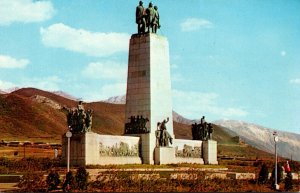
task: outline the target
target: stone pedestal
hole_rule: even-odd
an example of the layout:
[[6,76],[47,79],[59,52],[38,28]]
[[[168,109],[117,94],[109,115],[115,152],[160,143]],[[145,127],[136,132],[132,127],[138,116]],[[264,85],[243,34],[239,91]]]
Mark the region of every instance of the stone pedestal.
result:
[[207,164],[218,164],[217,157],[217,142],[213,140],[206,140],[208,141],[203,141],[203,155],[204,163]]
[[129,124],[131,116],[142,116],[149,119],[149,122],[147,122],[146,127],[150,130],[148,134],[141,135],[142,145],[143,164],[153,164],[154,160],[155,136],[155,132],[157,129],[157,123],[161,122],[169,116],[169,121],[166,125],[168,133],[174,138],[173,126],[172,107],[171,85],[170,74],[169,49],[168,42],[166,38],[158,35],[149,33],[140,35],[136,34],[132,35],[130,40],[128,69],[127,90],[126,97],[125,118],[125,122]]
[[175,148],[171,147],[156,147],[155,150],[155,159],[154,163],[158,165],[164,164],[168,164],[177,163],[175,159]]
[[[70,139],[70,166],[85,166],[86,164],[86,150],[85,146],[86,142],[85,134],[72,134],[72,136]],[[62,159],[63,163],[67,163],[67,138],[64,134],[62,137]],[[93,149],[90,150],[93,151]]]
[[[73,134],[70,140],[70,166],[100,165],[119,164],[141,164],[142,161],[139,155],[139,147],[140,137],[128,136],[101,135],[91,132],[80,134]],[[62,145],[62,160],[65,164],[67,160],[67,138],[64,134],[62,137],[63,144]]]

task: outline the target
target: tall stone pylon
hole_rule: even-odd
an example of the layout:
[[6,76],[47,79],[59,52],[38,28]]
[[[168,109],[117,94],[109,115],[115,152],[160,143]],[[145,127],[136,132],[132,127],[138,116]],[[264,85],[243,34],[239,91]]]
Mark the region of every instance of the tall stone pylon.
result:
[[[130,123],[131,116],[137,117],[138,116],[142,116],[149,119],[146,126],[150,131],[146,133],[135,132],[129,135],[141,135],[141,146],[143,162],[145,164],[154,164],[154,149],[156,145],[156,139],[155,132],[157,129],[158,122],[169,119],[168,123],[166,124],[167,130],[174,140],[172,109],[171,80],[170,75],[169,46],[167,38],[153,33],[148,33],[146,34],[133,34],[130,39],[128,67],[127,88],[126,98],[125,123]],[[126,134],[125,129],[124,132]]]

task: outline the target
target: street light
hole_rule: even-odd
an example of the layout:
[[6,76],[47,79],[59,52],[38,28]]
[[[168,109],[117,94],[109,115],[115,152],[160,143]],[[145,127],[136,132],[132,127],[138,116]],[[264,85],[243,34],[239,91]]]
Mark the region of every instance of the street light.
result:
[[275,182],[274,186],[276,190],[279,190],[279,186],[277,182],[277,171],[278,173],[277,168],[277,143],[279,139],[278,138],[277,132],[275,130],[273,133],[275,145]]
[[72,137],[72,133],[69,131],[67,132],[66,133],[66,137],[68,138],[67,153],[67,172],[69,172],[70,160],[70,138]]

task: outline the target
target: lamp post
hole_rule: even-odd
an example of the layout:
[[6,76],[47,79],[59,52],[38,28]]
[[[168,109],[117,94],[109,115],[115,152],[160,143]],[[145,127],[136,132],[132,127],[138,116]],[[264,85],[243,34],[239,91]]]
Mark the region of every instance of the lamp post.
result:
[[67,139],[68,138],[67,153],[67,172],[69,172],[70,160],[70,139],[72,136],[72,134],[69,130],[66,134]]
[[275,179],[274,188],[277,190],[279,190],[279,186],[277,182],[278,182],[277,177],[278,176],[277,173],[278,172],[277,169],[277,143],[279,139],[278,138],[277,132],[276,131],[273,133],[275,145]]

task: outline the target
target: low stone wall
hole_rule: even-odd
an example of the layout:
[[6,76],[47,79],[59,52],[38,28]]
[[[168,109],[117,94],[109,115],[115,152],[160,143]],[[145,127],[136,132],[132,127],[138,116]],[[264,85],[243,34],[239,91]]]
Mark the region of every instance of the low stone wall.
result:
[[197,169],[195,170],[189,171],[189,169],[181,170],[168,170],[171,168],[163,168],[159,169],[116,169],[88,169],[90,176],[90,180],[92,181],[96,180],[100,172],[103,179],[116,179],[116,176],[124,176],[120,173],[125,172],[127,176],[133,179],[140,179],[149,180],[160,179],[181,180],[189,180],[206,179],[226,179],[247,180],[251,180],[256,178],[255,173],[239,173],[223,171],[219,171],[211,172],[206,168],[202,171]]
[[231,172],[233,173],[227,173],[227,177],[231,179],[245,180],[254,179],[255,179],[255,173],[237,173]]

